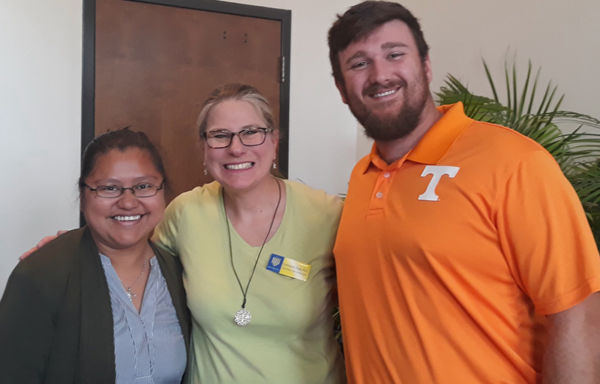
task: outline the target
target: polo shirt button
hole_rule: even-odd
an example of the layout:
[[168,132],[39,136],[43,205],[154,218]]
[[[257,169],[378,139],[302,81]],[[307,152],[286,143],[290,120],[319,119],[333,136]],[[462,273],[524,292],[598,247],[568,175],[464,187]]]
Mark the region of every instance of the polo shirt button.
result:
[[383,197],[383,193],[381,192],[377,192],[376,194],[376,198],[381,199]]
[[388,172],[387,172],[383,174],[384,178],[389,178],[390,177],[390,173]]

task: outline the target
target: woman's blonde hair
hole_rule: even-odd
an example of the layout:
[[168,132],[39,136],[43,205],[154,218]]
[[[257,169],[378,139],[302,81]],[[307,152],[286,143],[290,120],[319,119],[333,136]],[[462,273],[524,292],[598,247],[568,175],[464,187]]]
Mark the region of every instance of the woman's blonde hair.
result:
[[221,86],[213,90],[203,105],[197,120],[197,126],[202,139],[206,128],[209,115],[213,107],[226,100],[236,100],[245,101],[251,104],[261,116],[265,122],[267,128],[276,130],[273,120],[273,114],[271,108],[267,99],[254,87],[246,84],[230,83]]

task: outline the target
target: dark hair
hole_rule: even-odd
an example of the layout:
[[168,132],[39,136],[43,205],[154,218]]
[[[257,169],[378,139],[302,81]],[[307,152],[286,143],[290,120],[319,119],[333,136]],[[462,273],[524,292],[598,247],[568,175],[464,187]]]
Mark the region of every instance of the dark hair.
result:
[[339,52],[345,49],[352,43],[366,37],[373,31],[382,25],[393,20],[399,20],[405,23],[409,28],[415,40],[421,59],[424,60],[427,56],[429,49],[418,21],[408,9],[398,3],[385,1],[365,1],[351,7],[342,15],[337,15],[337,19],[329,30],[328,34],[329,56],[334,78],[336,82],[343,86],[344,84],[339,61]]
[[236,100],[245,101],[251,104],[265,121],[267,128],[278,129],[274,125],[273,118],[273,114],[269,103],[266,97],[259,92],[256,88],[250,85],[234,83],[229,84],[225,84],[213,90],[209,96],[203,104],[197,120],[197,124],[200,136],[202,139],[206,128],[208,118],[211,110],[215,106],[226,100]]
[[92,171],[98,158],[103,155],[114,149],[124,151],[129,148],[136,148],[145,151],[149,154],[154,165],[163,178],[166,184],[166,174],[162,159],[157,149],[144,132],[131,131],[128,126],[121,129],[105,133],[92,140],[86,147],[82,156],[80,176],[78,181],[80,193],[82,193],[85,186],[85,180]]

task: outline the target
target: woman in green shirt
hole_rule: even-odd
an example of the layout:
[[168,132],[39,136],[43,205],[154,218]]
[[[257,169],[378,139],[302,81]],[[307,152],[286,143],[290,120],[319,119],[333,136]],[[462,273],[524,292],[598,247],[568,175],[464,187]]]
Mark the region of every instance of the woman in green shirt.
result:
[[343,362],[334,335],[332,318],[335,302],[335,275],[331,253],[342,204],[340,199],[297,183],[277,178],[271,174],[276,157],[279,135],[267,100],[253,86],[230,84],[216,89],[205,102],[198,119],[199,131],[205,152],[205,168],[216,181],[182,194],[167,207],[164,220],[157,226],[154,237],[157,244],[180,258],[184,269],[184,283],[193,320],[188,372],[189,383],[339,383],[344,381]]

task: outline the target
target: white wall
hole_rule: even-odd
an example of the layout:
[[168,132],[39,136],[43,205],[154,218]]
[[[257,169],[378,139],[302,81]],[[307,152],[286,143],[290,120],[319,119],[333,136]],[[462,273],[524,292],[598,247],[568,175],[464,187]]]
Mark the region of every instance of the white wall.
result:
[[19,255],[38,241],[42,234],[54,233],[58,228],[74,228],[78,223],[78,205],[75,184],[79,170],[81,97],[82,4],[77,0],[40,1],[36,0],[0,0],[0,172],[2,184],[0,190],[0,293],[4,290],[5,282]]
[[[79,170],[82,20],[82,0],[0,0],[0,131],[0,166],[2,178],[0,218],[0,292],[19,254],[43,236],[60,228],[74,228],[79,218],[75,182]],[[600,13],[600,2],[593,0],[566,1],[562,0],[505,0],[500,2],[473,0],[408,0],[403,3],[420,18],[430,46],[434,72],[433,90],[437,89],[448,71],[467,81],[476,91],[488,91],[480,62],[484,56],[496,71],[501,71],[506,51],[515,52],[523,66],[529,58],[543,66],[543,78],[554,80],[567,95],[564,107],[600,116],[597,92],[600,87],[600,24],[594,21]],[[290,117],[290,177],[333,193],[345,192],[351,167],[357,157],[369,150],[351,115],[340,101],[330,75],[326,43],[326,33],[336,14],[344,11],[357,1],[339,0],[246,0],[238,2],[292,10],[291,96]]]
[[600,14],[600,2],[593,0],[566,1],[562,0],[512,0],[494,1],[460,0],[451,1],[411,0],[404,3],[421,19],[426,37],[431,47],[431,57],[434,69],[434,78],[432,89],[438,89],[446,73],[451,73],[468,82],[474,90],[489,92],[480,58],[485,58],[493,67],[498,80],[502,84],[505,53],[515,54],[523,77],[529,58],[535,64],[542,67],[542,81],[552,79],[567,96],[562,107],[597,116],[600,116],[600,104],[597,92],[600,85],[600,23],[596,20]]

